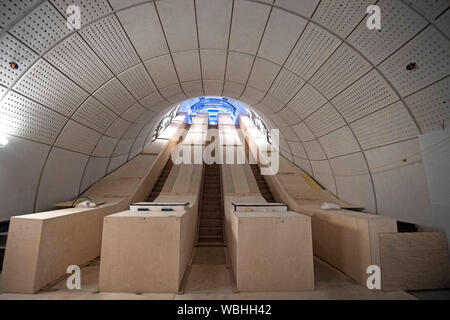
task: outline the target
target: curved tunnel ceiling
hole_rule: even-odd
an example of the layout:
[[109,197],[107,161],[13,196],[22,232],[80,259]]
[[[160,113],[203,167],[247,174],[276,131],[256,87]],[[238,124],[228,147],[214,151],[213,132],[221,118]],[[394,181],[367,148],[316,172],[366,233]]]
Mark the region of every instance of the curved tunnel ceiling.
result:
[[[122,0],[96,0],[2,1],[0,20],[1,53],[0,88],[2,125],[12,141],[0,154],[6,170],[1,185],[3,215],[21,214],[48,209],[52,203],[71,198],[105,175],[141,152],[162,116],[177,103],[198,96],[226,96],[249,104],[273,127],[281,129],[281,153],[343,199],[364,206],[371,212],[378,212],[416,223],[422,223],[427,194],[418,135],[439,129],[450,120],[448,97],[450,90],[449,0],[441,0],[425,3],[421,0],[275,0],[162,0],[158,1]],[[71,31],[66,26],[66,9],[71,3],[82,7],[82,29]],[[371,3],[380,6],[382,13],[382,30],[369,30],[366,26],[366,9]],[[407,71],[408,63],[417,63],[417,70]],[[17,62],[18,69],[11,69],[9,62]],[[407,201],[400,210],[396,201]]]

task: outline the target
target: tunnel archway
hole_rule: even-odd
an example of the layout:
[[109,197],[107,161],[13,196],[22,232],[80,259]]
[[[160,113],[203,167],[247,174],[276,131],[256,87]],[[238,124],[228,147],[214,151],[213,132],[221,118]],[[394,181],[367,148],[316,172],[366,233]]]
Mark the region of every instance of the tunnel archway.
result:
[[[3,131],[8,135],[9,145],[0,150],[4,171],[2,182],[2,211],[5,217],[46,209],[51,202],[75,195],[140,152],[159,121],[169,109],[187,99],[209,95],[226,96],[247,103],[272,127],[281,130],[281,152],[291,161],[314,177],[329,190],[345,200],[362,205],[370,212],[377,212],[415,223],[425,224],[429,201],[419,135],[443,129],[450,118],[448,103],[450,64],[448,60],[449,44],[446,24],[448,4],[441,0],[426,8],[417,1],[380,1],[384,27],[380,32],[366,29],[366,8],[372,1],[302,1],[228,1],[193,0],[131,1],[104,0],[86,4],[81,30],[68,30],[66,26],[65,0],[35,1],[17,8],[15,17],[1,20],[2,70],[0,74],[1,119]],[[49,24],[47,32],[39,32],[39,24]],[[401,26],[406,30],[401,33],[389,32]],[[418,69],[407,70],[409,63],[416,63]],[[17,194],[27,191],[26,200]],[[11,67],[10,62],[16,62],[17,69]]]

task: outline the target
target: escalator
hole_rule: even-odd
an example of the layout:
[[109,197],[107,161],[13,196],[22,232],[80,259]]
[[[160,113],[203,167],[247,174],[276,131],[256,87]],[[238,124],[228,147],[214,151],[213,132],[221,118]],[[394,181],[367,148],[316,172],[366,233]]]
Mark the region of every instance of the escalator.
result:
[[157,182],[153,188],[151,193],[148,198],[147,202],[154,202],[155,200],[160,194],[174,165],[171,159],[169,159],[160,176]]
[[261,194],[268,203],[275,203],[275,201],[268,186],[263,177],[260,170],[259,166],[255,164],[252,164],[251,167],[252,170],[259,188]]
[[200,223],[198,241],[198,246],[224,246],[223,231],[223,210],[221,192],[220,170],[220,166],[216,164],[211,165],[206,165],[203,184],[203,191],[200,209]]

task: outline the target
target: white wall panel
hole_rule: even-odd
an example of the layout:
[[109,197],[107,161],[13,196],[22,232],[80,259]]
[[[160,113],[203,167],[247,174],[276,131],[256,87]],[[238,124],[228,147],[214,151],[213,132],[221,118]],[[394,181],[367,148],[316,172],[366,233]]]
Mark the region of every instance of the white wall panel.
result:
[[321,0],[304,0],[300,1],[296,0],[276,0],[274,5],[276,5],[287,10],[292,11],[308,18],[312,15],[320,1]]
[[313,170],[314,176],[315,179],[325,188],[329,191],[336,195],[337,194],[334,180],[330,165],[328,161],[327,160],[325,161],[311,161],[311,165]]
[[168,43],[172,52],[176,52],[181,50],[194,49],[198,49],[198,44],[196,28],[196,18],[194,8],[194,0],[166,0],[164,1],[159,1],[155,2],[157,7]]
[[107,129],[106,135],[116,138],[120,138],[126,130],[127,130],[131,123],[120,118],[117,118],[112,124],[108,130]]
[[301,169],[311,176],[313,176],[313,173],[310,161],[308,160],[302,159],[295,156],[294,157],[294,163]]
[[245,84],[249,76],[251,69],[253,61],[253,57],[249,55],[238,53],[233,52],[229,52],[228,56],[228,60],[226,74],[226,80],[235,82]]
[[365,152],[373,178],[378,202],[378,210],[380,214],[396,218],[398,220],[416,224],[425,224],[429,213],[429,200],[426,176],[422,159],[420,155],[421,152],[418,140],[413,140],[399,143]]
[[134,139],[121,139],[118,143],[114,151],[112,156],[114,157],[126,154],[128,156],[129,153],[131,149]]
[[307,126],[305,123],[302,122],[298,124],[292,127],[292,128],[296,133],[299,138],[302,142],[314,140],[315,138],[314,134],[312,132]]
[[280,111],[285,105],[284,103],[274,97],[269,94],[267,94],[261,102],[261,103],[269,108],[271,114],[272,113],[276,113]]
[[6,221],[12,216],[34,213],[34,206],[35,196],[42,167],[49,151],[50,147],[42,144],[15,137],[8,137],[9,143],[7,147],[0,150],[0,173],[2,182],[0,185],[0,221]]
[[93,150],[100,139],[101,138],[101,134],[78,123],[70,120],[64,128],[58,138],[55,145],[62,148],[90,155]]
[[226,81],[224,85],[224,87],[223,94],[221,95],[228,97],[238,99],[243,93],[245,86],[246,85],[234,82]]
[[236,0],[234,6],[233,17],[233,21],[231,29],[230,46],[230,50],[238,51],[255,55],[257,51],[270,11],[270,7],[248,1]]
[[36,207],[37,212],[50,210],[53,209],[52,205],[61,202],[74,200],[79,194],[79,188],[83,171],[89,158],[90,157],[58,148],[54,148],[49,157],[41,179],[40,187],[39,187]]
[[123,155],[111,158],[111,160],[109,164],[107,172],[108,174],[115,170],[124,164],[125,164],[128,158],[128,154],[124,154],[126,155]]
[[298,142],[292,142],[288,141],[288,143],[292,152],[293,156],[296,157],[303,159],[308,159],[308,157],[304,148],[302,144]]
[[[196,0],[196,7],[198,23],[198,29],[200,48],[215,49],[227,49],[231,20],[232,0]],[[220,14],[211,14],[215,12],[220,12]]]
[[154,107],[163,101],[164,101],[164,99],[159,92],[155,92],[155,93],[149,95],[139,101],[140,104],[146,108],[150,109]]
[[287,106],[280,111],[279,111],[278,115],[279,115],[281,119],[285,121],[285,124],[291,126],[297,124],[301,121],[301,118],[293,111]]
[[107,167],[109,162],[109,158],[103,158],[91,157],[88,163],[84,173],[83,180],[81,184],[80,193],[84,192],[86,190],[96,182],[101,179],[105,176]]
[[137,103],[133,105],[130,108],[122,114],[122,118],[131,122],[133,122],[137,120],[145,111],[146,113],[146,109],[138,103]]
[[222,92],[223,88],[223,81],[217,80],[203,80],[205,92],[206,95],[216,96],[220,96]]
[[179,78],[181,82],[186,82],[196,80],[200,80],[201,78],[200,66],[199,53],[197,50],[192,50],[190,51],[185,51],[173,54],[173,58],[176,69],[178,73]]
[[202,83],[202,81],[189,81],[191,82],[186,82],[182,83],[182,86],[183,90],[188,96],[193,97],[197,97],[203,95],[204,95]]
[[266,92],[268,91],[270,87],[277,75],[281,68],[279,66],[262,59],[256,58],[248,83],[248,85],[253,87],[261,91]]
[[154,80],[155,84],[158,88],[163,88],[169,85],[178,83],[177,75],[176,74],[170,55],[164,55],[150,60],[145,62],[145,65],[148,69],[153,80]]
[[258,55],[269,60],[279,64],[283,64],[289,55],[303,31],[307,23],[307,20],[286,11],[274,8],[272,12],[263,37],[259,50]]
[[113,138],[105,136],[102,136],[95,149],[92,154],[97,157],[105,157],[109,158],[114,150],[115,147],[118,141],[118,139]]
[[375,199],[371,180],[365,159],[362,153],[353,154],[329,160],[330,161],[336,181],[339,198],[350,203],[350,204],[364,207],[366,212],[372,213],[376,213]]
[[326,156],[322,148],[317,140],[312,140],[314,141],[304,142],[303,145],[304,147],[310,160],[322,160],[326,159]]
[[214,50],[200,50],[202,65],[202,70],[203,80],[219,80],[223,81],[224,77],[225,70],[226,64],[226,52],[222,51]]
[[[153,3],[148,3],[116,13],[119,19],[142,60],[147,60],[168,53],[168,49],[160,23]],[[118,0],[121,4],[126,1]],[[114,7],[113,1],[110,1],[113,6]]]
[[139,134],[145,125],[145,123],[135,123],[131,125],[124,134],[122,138],[125,139],[135,139]]

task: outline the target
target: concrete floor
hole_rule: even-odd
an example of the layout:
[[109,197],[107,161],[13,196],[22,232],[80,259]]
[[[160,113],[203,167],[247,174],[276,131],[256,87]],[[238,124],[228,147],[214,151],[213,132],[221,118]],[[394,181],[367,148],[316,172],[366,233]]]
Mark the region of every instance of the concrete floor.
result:
[[375,300],[413,300],[417,298],[405,292],[373,292],[355,282],[340,272],[319,259],[315,258],[315,283],[316,287],[314,291],[301,292],[233,293],[232,277],[225,263],[224,248],[209,248],[199,247],[195,252],[191,267],[187,271],[182,288],[183,294],[140,294],[108,293],[98,292],[99,262],[97,261],[82,269],[82,289],[78,291],[69,291],[66,287],[66,280],[62,281],[53,287],[34,295],[8,294],[0,293],[0,300],[17,300],[22,299],[31,300],[107,300],[111,299],[130,300],[241,300],[279,300]]

